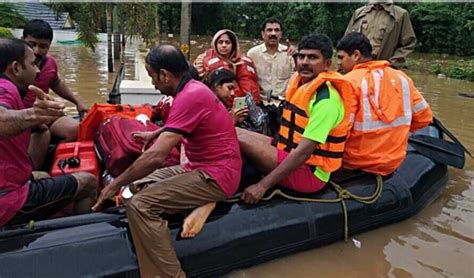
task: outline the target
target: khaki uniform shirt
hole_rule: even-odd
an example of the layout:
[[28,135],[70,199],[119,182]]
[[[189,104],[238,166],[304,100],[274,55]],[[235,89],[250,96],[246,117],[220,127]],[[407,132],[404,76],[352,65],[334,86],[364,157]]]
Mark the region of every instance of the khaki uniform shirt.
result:
[[264,43],[250,49],[247,54],[254,62],[257,70],[258,82],[261,89],[261,96],[266,99],[269,93],[271,92],[273,96],[284,96],[288,81],[294,71],[295,66],[293,58],[284,51],[287,47],[279,43],[278,51],[272,55],[268,53]]
[[373,49],[374,58],[378,60],[387,60],[396,66],[403,66],[406,61],[406,57],[414,50],[416,42],[416,37],[407,11],[393,4],[370,4],[355,10],[346,30],[346,34],[352,32],[360,32],[367,36],[372,45]]

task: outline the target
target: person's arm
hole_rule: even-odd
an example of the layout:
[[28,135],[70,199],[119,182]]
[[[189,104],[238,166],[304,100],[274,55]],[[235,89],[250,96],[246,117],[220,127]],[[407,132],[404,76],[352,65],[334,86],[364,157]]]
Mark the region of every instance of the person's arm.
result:
[[33,127],[38,125],[38,122],[34,114],[33,108],[31,108],[20,110],[12,110],[8,109],[0,104],[0,124],[2,127],[0,130],[0,137],[5,138],[11,137],[19,134],[25,130]]
[[302,138],[297,148],[291,151],[287,157],[283,161],[280,165],[279,165],[259,182],[258,183],[247,188],[244,192],[241,197],[245,202],[253,204],[257,203],[261,199],[265,193],[267,191],[293,172],[297,169],[307,161],[318,144],[317,142],[303,138]]
[[416,43],[416,36],[413,29],[408,12],[404,12],[401,20],[400,35],[398,45],[393,55],[389,60],[392,65],[396,66],[400,66],[404,64],[408,55],[414,51]]
[[65,83],[64,81],[60,80],[59,79],[57,83],[52,89],[53,91],[61,97],[75,104],[79,113],[87,112],[88,110],[87,106],[86,106],[74,95],[70,89]]
[[100,209],[104,201],[110,198],[123,186],[148,175],[158,168],[160,168],[170,152],[180,141],[183,136],[177,133],[167,131],[163,131],[153,145],[148,149],[128,168],[110,184],[105,188],[102,191],[96,203],[92,208],[93,211],[101,210]]
[[356,11],[354,11],[350,20],[346,28],[345,34],[343,35],[347,35],[347,34],[352,32],[354,22],[356,14]]
[[246,57],[241,59],[246,59],[246,63],[239,66],[244,68],[237,70],[236,76],[237,74],[237,88],[235,88],[235,96],[245,96],[246,92],[251,92],[256,103],[259,104],[260,102],[260,88],[258,84],[257,77],[256,68],[253,62],[250,57]]
[[204,68],[203,61],[206,54],[207,53],[202,53],[198,55],[193,64],[193,65],[197,72],[200,79],[201,77],[201,79],[205,78],[206,73]]
[[433,114],[431,109],[429,105],[419,91],[412,85],[413,90],[412,91],[413,95],[412,108],[413,113],[412,114],[412,119],[410,128],[410,132],[413,132],[424,127],[425,127],[431,123],[433,119]]
[[[39,95],[34,103],[33,107],[27,109],[17,110],[9,109],[8,101],[4,99],[0,105],[0,137],[11,137],[19,134],[25,130],[42,124],[49,123],[64,115],[64,104],[47,98],[44,93],[38,88],[30,86],[30,90],[32,90]],[[39,93],[35,90],[41,91]]]
[[307,125],[297,148],[293,149],[281,164],[279,165],[258,183],[247,188],[244,192],[241,197],[246,203],[256,203],[261,199],[266,191],[278,183],[307,161],[313,152],[319,144],[324,144],[330,131],[342,120],[338,106],[327,100],[321,100],[314,107]]

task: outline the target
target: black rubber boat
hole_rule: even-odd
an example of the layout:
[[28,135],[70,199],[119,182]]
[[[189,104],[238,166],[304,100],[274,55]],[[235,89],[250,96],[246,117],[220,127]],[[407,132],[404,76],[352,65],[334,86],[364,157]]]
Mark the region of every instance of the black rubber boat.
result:
[[[258,264],[269,260],[327,244],[344,238],[344,214],[341,204],[294,201],[277,196],[256,205],[247,205],[240,202],[219,204],[199,235],[192,240],[177,240],[182,218],[169,219],[174,245],[183,267],[188,276],[213,277],[227,273],[233,270]],[[127,277],[138,277],[138,267],[124,209],[113,209],[105,212],[42,221],[27,225],[0,228],[0,277],[82,277],[86,276]],[[374,204],[364,204],[351,200],[346,200],[349,236],[412,217],[440,195],[448,180],[447,165],[439,163],[417,152],[411,145],[405,161],[395,173],[384,180],[380,196]],[[370,196],[376,189],[375,176],[360,175],[339,183],[343,188],[358,196]],[[329,187],[313,198],[330,199],[337,198],[337,192]],[[431,127],[423,131],[437,137],[438,129]]]

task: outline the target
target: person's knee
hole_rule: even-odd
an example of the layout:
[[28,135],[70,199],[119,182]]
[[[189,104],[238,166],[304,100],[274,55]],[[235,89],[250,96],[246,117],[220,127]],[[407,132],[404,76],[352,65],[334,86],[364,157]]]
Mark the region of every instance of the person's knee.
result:
[[97,185],[97,178],[93,174],[86,172],[81,172],[77,173],[71,174],[76,178],[78,188],[77,192],[79,193],[83,193],[88,196],[95,196],[96,189]]
[[240,145],[249,143],[249,140],[251,140],[250,132],[247,130],[240,128],[236,128],[237,135],[238,141]]
[[78,136],[79,124],[78,124],[76,125],[75,125],[68,127],[67,131],[64,133],[64,137],[63,142],[72,142],[77,141]]
[[146,209],[150,207],[149,206],[146,198],[144,198],[139,194],[137,194],[127,201],[126,202],[126,210],[134,214],[142,214],[148,210]]
[[72,142],[77,140],[78,136],[79,126],[79,122],[71,117],[66,116],[60,118],[53,123],[50,128],[51,130],[52,135],[57,136],[63,139],[62,141],[65,142]]

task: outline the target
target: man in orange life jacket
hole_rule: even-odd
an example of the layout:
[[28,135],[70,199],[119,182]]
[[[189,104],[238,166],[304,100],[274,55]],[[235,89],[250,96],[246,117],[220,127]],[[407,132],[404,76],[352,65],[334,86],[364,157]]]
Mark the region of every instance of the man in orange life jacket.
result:
[[338,67],[341,72],[346,73],[345,77],[351,81],[355,90],[356,104],[355,120],[349,137],[347,141],[343,159],[343,167],[350,169],[359,169],[384,176],[393,173],[405,159],[409,132],[413,132],[428,125],[432,120],[432,112],[428,104],[420,93],[414,86],[413,82],[406,74],[401,71],[391,68],[389,61],[372,61],[372,47],[368,39],[361,33],[354,32],[348,34],[341,39],[337,45],[337,51]]
[[259,182],[247,188],[241,196],[246,203],[255,203],[259,201],[267,190],[277,184],[296,191],[306,193],[311,193],[321,190],[329,179],[331,172],[337,170],[341,165],[345,141],[349,125],[349,116],[344,112],[350,110],[352,91],[352,85],[338,73],[328,71],[333,53],[331,40],[325,35],[317,34],[313,34],[303,37],[299,44],[296,64],[297,72],[289,81],[279,134],[273,140],[273,145],[270,145],[271,138],[238,128],[239,144],[244,155],[266,176]]

